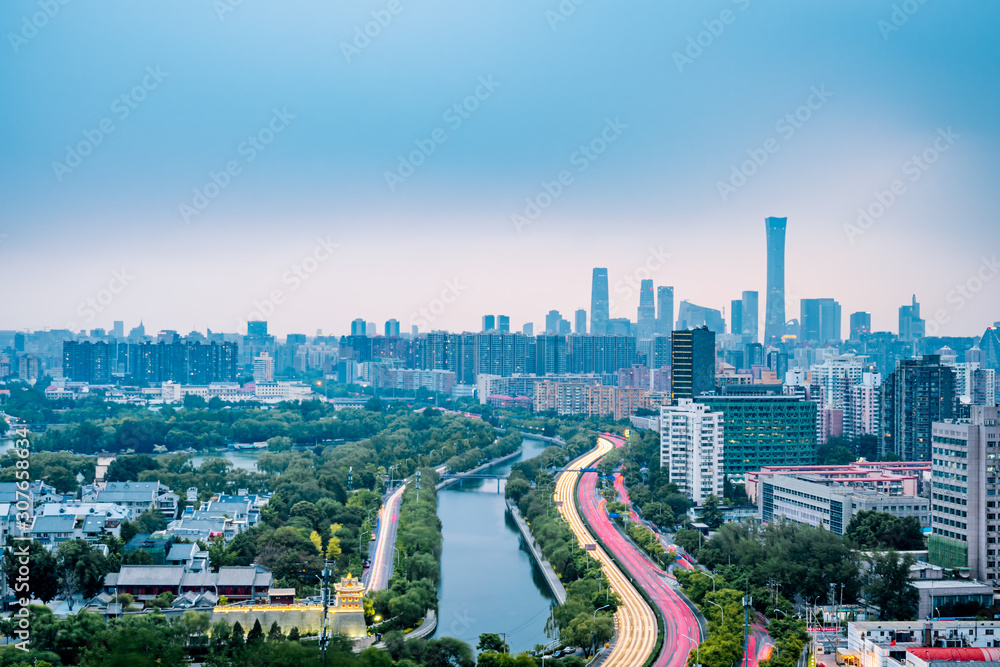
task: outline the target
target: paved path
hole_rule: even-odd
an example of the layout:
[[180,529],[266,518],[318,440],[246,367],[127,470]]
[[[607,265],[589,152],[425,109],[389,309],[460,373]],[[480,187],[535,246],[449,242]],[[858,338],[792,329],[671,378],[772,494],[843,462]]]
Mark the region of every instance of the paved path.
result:
[[521,515],[516,505],[509,499],[506,504],[526,543],[548,584],[559,605],[565,603],[567,598],[567,592],[551,565],[545,558],[539,546],[535,540],[526,521]]
[[387,497],[379,513],[379,523],[375,553],[370,567],[363,578],[366,592],[383,590],[387,587],[393,564],[393,551],[398,523],[399,507],[406,485],[402,484]]

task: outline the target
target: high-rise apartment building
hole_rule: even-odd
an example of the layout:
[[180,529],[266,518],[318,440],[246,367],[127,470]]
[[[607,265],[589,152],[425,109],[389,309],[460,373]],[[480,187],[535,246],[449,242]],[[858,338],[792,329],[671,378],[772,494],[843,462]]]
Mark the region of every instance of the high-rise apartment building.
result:
[[708,406],[681,398],[677,405],[660,407],[660,448],[661,468],[669,469],[670,481],[678,486],[679,492],[692,500],[695,505],[701,505],[709,495],[722,496],[725,472],[724,465],[723,414],[711,411]]
[[1000,487],[997,460],[1000,455],[1000,408],[993,406],[971,406],[969,419],[934,421],[931,431],[932,480],[931,498],[932,532],[928,540],[928,555],[931,563],[949,568],[967,569],[972,577],[1000,588],[1000,554]]
[[889,451],[906,461],[926,461],[931,459],[931,423],[953,418],[955,403],[955,376],[953,368],[940,364],[940,357],[936,355],[925,355],[920,359],[902,359],[898,361],[895,371],[886,377],[882,385],[882,418],[880,451],[883,455]]
[[715,390],[715,334],[706,327],[695,329],[673,332],[671,346],[672,404],[677,404],[680,399],[691,399]]
[[855,384],[850,387],[850,401],[844,415],[844,436],[852,440],[866,435],[877,436],[881,426],[881,389],[882,379],[880,374],[875,372],[863,372],[860,383]]
[[606,268],[594,268],[592,278],[591,324],[590,329],[592,334],[599,335],[607,333],[607,325],[610,317],[609,308],[609,298],[608,275]]
[[767,285],[765,319],[765,343],[772,343],[780,342],[785,332],[785,269],[784,265],[785,255],[785,238],[787,222],[787,218],[767,217],[765,222],[767,245]]
[[670,336],[674,327],[674,288],[671,286],[659,286],[657,289],[657,308],[656,333],[665,336]]
[[641,340],[648,340],[652,338],[655,330],[656,315],[653,282],[651,279],[644,279],[640,281],[640,297],[637,318],[637,337]]
[[850,315],[850,341],[860,341],[862,335],[871,333],[871,314],[863,311],[858,311]]

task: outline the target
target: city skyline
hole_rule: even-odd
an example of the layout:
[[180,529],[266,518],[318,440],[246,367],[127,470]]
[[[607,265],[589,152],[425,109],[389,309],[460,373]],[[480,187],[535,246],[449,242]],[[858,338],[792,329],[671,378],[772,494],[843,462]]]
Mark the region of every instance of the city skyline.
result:
[[[721,309],[747,289],[767,295],[761,219],[788,216],[785,268],[786,313],[797,314],[799,298],[837,297],[846,312],[871,311],[875,330],[892,329],[898,307],[916,293],[926,317],[944,311],[940,334],[967,335],[996,320],[988,305],[1000,302],[994,255],[1000,245],[995,218],[1000,196],[991,181],[1000,147],[993,111],[1000,93],[986,78],[998,48],[991,36],[1000,8],[971,6],[959,14],[929,3],[895,26],[892,2],[787,7],[736,2],[675,7],[644,1],[629,10],[587,3],[569,16],[550,16],[559,7],[514,1],[501,7],[470,7],[455,1],[404,10],[362,49],[351,44],[377,8],[297,1],[292,9],[241,4],[221,14],[211,7],[111,2],[90,13],[66,5],[41,28],[27,30],[35,4],[6,3],[0,16],[9,38],[0,71],[13,94],[0,112],[5,149],[0,158],[0,277],[9,285],[3,328],[108,327],[115,318],[180,329],[235,330],[276,289],[285,300],[270,318],[276,331],[346,331],[352,318],[408,320],[457,280],[465,289],[433,325],[455,330],[475,328],[484,312],[509,312],[515,329],[555,308],[566,314],[590,303],[588,272],[606,266],[618,316],[634,317],[638,296],[615,292],[616,283],[645,266],[652,248],[670,255],[653,284],[676,286],[675,298]],[[83,322],[77,307],[106,287],[116,270],[132,278],[103,313]],[[980,287],[967,298],[952,290],[977,279]],[[628,43],[624,49],[592,48],[603,43]],[[293,273],[306,260],[314,271]]]

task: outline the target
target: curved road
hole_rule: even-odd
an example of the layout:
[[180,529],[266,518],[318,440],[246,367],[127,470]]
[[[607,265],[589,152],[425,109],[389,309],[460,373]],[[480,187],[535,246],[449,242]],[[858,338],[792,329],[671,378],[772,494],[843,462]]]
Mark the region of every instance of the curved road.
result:
[[375,553],[372,559],[371,566],[364,575],[365,592],[383,590],[387,587],[393,564],[392,554],[395,541],[398,522],[399,504],[407,484],[403,483],[388,496],[379,512],[379,521]]
[[[645,553],[619,532],[604,511],[604,501],[597,492],[597,473],[585,473],[579,485],[579,495],[581,507],[591,526],[657,606],[665,619],[665,634],[663,647],[655,663],[655,667],[686,667],[688,654],[700,638],[700,628],[692,611],[676,591],[676,580],[653,562]],[[621,439],[603,435],[599,442],[607,443],[608,451],[613,444],[622,445]]]
[[[653,612],[630,582],[603,550],[599,547],[589,552],[601,563],[612,588],[624,601],[615,614],[617,622],[617,640],[601,667],[640,667],[652,652],[657,638],[657,623]],[[577,485],[581,472],[563,472],[557,478],[554,500],[558,503],[560,512],[579,541],[581,545],[593,544],[594,540],[577,512],[574,500]],[[598,439],[597,447],[569,464],[567,468],[588,468],[614,447],[609,440]],[[583,477],[595,478],[595,473],[587,473]]]

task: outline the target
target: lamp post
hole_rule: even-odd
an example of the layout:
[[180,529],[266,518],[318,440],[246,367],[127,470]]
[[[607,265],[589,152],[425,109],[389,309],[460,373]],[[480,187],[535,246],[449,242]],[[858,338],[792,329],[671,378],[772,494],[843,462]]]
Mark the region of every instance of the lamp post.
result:
[[773,643],[767,642],[769,643],[765,643],[765,646],[769,646],[773,647],[775,651],[779,658],[780,658],[780,651],[777,645]]
[[609,607],[611,606],[609,604],[599,608],[594,611],[593,618],[596,619],[596,616],[597,612]]
[[684,637],[694,644],[696,648],[696,667],[701,667],[700,660],[700,647],[699,643],[695,641],[685,634],[681,633],[683,637]]
[[710,600],[706,601],[719,608],[722,615],[722,624],[724,627],[724,610],[722,606]]
[[716,592],[716,582],[715,575],[706,572],[701,573],[704,574],[712,579],[713,583],[713,593]]

